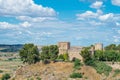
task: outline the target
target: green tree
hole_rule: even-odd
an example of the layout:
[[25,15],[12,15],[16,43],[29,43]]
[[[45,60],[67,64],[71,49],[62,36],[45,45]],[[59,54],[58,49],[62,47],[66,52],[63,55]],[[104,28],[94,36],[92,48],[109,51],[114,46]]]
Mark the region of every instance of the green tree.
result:
[[94,56],[95,59],[98,60],[103,60],[103,54],[104,52],[100,50],[96,50]]
[[39,51],[37,47],[38,46],[36,46],[33,44],[25,44],[22,49],[21,49],[19,53],[20,57],[24,64],[25,63],[32,64],[38,62],[40,60],[39,55]]
[[52,45],[48,46],[44,46],[42,47],[42,51],[40,55],[42,60],[50,59],[51,60],[55,60],[58,56],[58,49],[57,45]]
[[116,50],[117,47],[116,44],[111,44],[107,46],[106,45],[105,50]]
[[44,46],[41,48],[42,52],[41,51],[40,56],[42,60],[49,59],[50,59],[49,52],[49,46]]
[[83,58],[84,63],[87,65],[93,65],[94,63],[92,62],[94,62],[92,58],[92,55],[91,55],[89,50],[86,48],[85,49],[81,51],[81,55]]
[[107,49],[104,53],[106,60],[107,61],[118,61],[120,57],[120,54],[117,52],[113,50],[108,50],[107,52]]
[[49,49],[50,60],[55,60],[58,56],[58,50],[59,52],[58,47],[57,45],[51,45],[50,44]]

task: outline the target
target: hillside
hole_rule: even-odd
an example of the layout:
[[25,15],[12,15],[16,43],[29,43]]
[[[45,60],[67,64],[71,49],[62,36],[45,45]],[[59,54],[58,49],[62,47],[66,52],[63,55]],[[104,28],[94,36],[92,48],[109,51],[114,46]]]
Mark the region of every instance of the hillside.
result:
[[29,79],[38,80],[35,78],[39,77],[43,80],[117,80],[118,78],[120,79],[119,75],[115,77],[113,77],[114,72],[110,73],[110,74],[107,78],[106,76],[102,74],[103,75],[98,74],[95,69],[89,66],[82,66],[80,70],[77,70],[77,72],[79,72],[83,73],[83,78],[81,79],[74,79],[70,78],[70,74],[72,74],[74,70],[73,67],[73,63],[67,62],[61,62],[51,63],[46,65],[42,63],[39,62],[39,63],[31,65],[28,65],[20,68],[15,72],[14,79],[17,80],[24,80]]
[[24,46],[21,44],[9,45],[7,44],[0,44],[0,52],[17,52]]

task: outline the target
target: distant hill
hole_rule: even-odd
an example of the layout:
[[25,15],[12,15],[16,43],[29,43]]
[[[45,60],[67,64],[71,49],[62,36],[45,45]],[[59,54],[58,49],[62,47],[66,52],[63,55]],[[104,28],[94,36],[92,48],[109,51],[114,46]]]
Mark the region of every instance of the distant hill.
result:
[[11,45],[7,44],[0,44],[0,52],[17,52],[24,46],[21,44],[15,44]]

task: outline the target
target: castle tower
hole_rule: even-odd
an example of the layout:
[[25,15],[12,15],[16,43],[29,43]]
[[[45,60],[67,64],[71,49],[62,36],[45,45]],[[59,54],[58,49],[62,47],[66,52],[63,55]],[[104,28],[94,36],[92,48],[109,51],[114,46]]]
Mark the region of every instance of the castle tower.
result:
[[68,52],[68,51],[70,48],[70,42],[59,42],[58,44],[59,50],[59,54],[69,53]]
[[101,43],[97,43],[93,46],[95,46],[95,50],[103,50],[103,44]]

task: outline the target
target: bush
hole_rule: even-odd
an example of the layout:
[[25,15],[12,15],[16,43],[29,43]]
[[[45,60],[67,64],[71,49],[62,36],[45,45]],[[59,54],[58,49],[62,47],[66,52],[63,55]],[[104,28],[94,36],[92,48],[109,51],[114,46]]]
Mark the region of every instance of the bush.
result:
[[58,59],[63,60],[64,62],[64,57],[61,53],[58,57]]
[[97,62],[99,61],[95,62],[95,65],[93,66],[99,74],[100,74],[104,73],[107,77],[112,70],[112,67],[111,67],[106,64],[102,62]]
[[36,80],[41,80],[41,78],[39,77],[37,77]]
[[86,65],[90,66],[94,66],[95,64],[95,60],[91,58],[92,59],[86,60],[84,61]]
[[48,60],[43,60],[44,65],[45,64],[49,64],[51,62]]
[[64,53],[66,54],[60,54],[58,57],[58,59],[65,61],[68,61],[69,59],[68,53]]
[[2,69],[1,71],[0,69],[0,73],[3,73]]
[[8,80],[10,78],[10,74],[7,74],[7,73],[3,75],[1,79],[2,80]]
[[119,74],[120,74],[120,69],[116,69],[114,72],[113,78],[114,77]]
[[83,77],[81,73],[72,73],[70,76],[70,78],[82,78]]
[[63,57],[65,61],[68,61],[69,59],[68,53],[64,53],[66,54],[63,54]]
[[81,64],[79,59],[75,59],[74,62],[74,68],[76,69],[80,69],[80,66],[83,64]]

